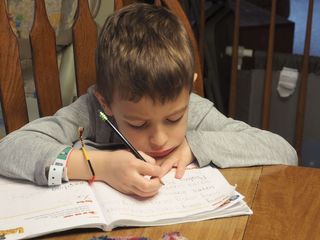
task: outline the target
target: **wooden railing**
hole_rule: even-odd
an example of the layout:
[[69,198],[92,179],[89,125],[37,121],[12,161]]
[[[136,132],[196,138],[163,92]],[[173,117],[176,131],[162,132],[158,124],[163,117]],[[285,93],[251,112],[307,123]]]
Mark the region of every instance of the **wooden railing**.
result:
[[[300,86],[298,103],[297,108],[294,146],[297,151],[299,158],[299,164],[301,164],[301,148],[303,135],[304,121],[304,117],[306,105],[307,82],[310,50],[311,28],[312,24],[313,0],[309,0],[309,4],[306,31],[303,59],[302,66],[300,70]],[[275,19],[276,17],[276,0],[272,0],[271,15],[270,21],[268,45],[266,67],[264,81],[263,103],[262,108],[262,121],[261,125],[263,129],[269,129],[270,113],[270,105],[272,78],[272,70],[274,50]],[[230,85],[229,116],[234,118],[236,114],[237,90],[237,77],[238,55],[239,27],[240,0],[235,0],[235,17],[233,46],[232,57],[232,65]]]

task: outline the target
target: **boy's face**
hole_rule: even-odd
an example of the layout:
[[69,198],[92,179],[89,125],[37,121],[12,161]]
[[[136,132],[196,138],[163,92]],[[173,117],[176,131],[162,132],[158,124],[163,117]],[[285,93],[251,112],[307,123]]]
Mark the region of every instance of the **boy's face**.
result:
[[104,104],[104,111],[109,115],[113,116],[117,123],[118,127],[121,132],[137,150],[142,151],[155,158],[161,158],[168,155],[183,142],[187,129],[188,107],[190,95],[188,89],[183,89],[179,96],[174,101],[170,101],[163,104],[156,102],[147,97],[142,98],[139,102],[134,102],[120,99],[116,94],[110,107]]

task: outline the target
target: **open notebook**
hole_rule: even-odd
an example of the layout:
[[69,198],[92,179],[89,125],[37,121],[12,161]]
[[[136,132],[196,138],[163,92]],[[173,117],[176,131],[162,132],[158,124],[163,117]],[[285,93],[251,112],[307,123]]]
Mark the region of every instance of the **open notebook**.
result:
[[109,231],[116,227],[125,226],[154,226],[196,221],[231,216],[252,214],[251,210],[243,200],[243,196],[235,190],[235,187],[230,185],[219,171],[215,168],[209,167],[188,169],[181,180],[175,179],[173,170],[162,178],[165,184],[157,195],[151,198],[138,198],[125,195],[115,190],[104,183],[96,182],[91,185],[84,181],[73,181],[51,188],[38,186],[23,182],[18,182],[0,178],[0,190],[1,194],[0,203],[0,234],[5,235],[5,239],[17,239],[33,237],[75,228],[98,228]]

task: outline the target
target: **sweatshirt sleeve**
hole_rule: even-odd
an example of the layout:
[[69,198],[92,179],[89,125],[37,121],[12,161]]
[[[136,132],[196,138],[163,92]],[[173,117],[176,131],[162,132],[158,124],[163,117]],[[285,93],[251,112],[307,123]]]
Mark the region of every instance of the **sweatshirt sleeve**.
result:
[[51,165],[62,150],[77,140],[78,136],[78,127],[81,126],[85,128],[88,126],[89,122],[87,102],[87,95],[83,95],[76,101],[72,104],[59,110],[54,116],[46,117],[35,120],[21,128],[9,134],[0,141],[0,151],[1,155],[0,162],[0,175],[11,178],[27,180],[40,185],[47,185],[46,168]]
[[225,116],[218,111],[209,100],[193,95],[190,101],[189,112],[189,124],[187,134],[187,141],[200,166],[204,166],[212,163],[221,168],[232,167],[239,167],[259,165],[283,164],[288,165],[297,165],[298,160],[297,155],[295,150],[285,139],[278,135],[271,132],[252,127],[245,123]]

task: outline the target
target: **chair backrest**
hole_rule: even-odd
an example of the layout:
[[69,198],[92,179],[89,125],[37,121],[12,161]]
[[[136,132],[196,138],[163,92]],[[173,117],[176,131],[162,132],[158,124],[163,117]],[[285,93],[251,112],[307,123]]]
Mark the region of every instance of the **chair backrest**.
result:
[[[62,107],[62,103],[59,76],[59,72],[57,62],[55,34],[47,15],[44,0],[34,0],[34,20],[31,32],[29,36],[32,53],[32,61],[37,99],[40,117],[51,115]],[[19,48],[17,39],[10,25],[9,16],[6,9],[6,0],[0,0],[0,96],[3,118],[5,125],[6,132],[9,133],[19,128],[28,122],[28,114],[22,75],[21,65],[19,57]],[[91,16],[87,0],[78,0],[77,16],[73,26],[73,38],[76,75],[77,94],[80,95],[86,92],[86,89],[96,81],[95,58],[95,53],[97,37],[97,28],[95,23]]]
[[[62,107],[62,102],[59,75],[59,71],[57,61],[55,33],[48,19],[44,0],[34,0],[34,19],[32,28],[29,36],[31,48],[34,79],[39,112],[40,117],[52,115]],[[6,9],[6,0],[0,0],[0,99],[6,133],[10,133],[24,125],[29,121],[22,74],[22,70],[19,55],[19,46],[17,38],[10,25],[9,15]],[[77,95],[85,93],[88,87],[96,82],[95,53],[97,42],[97,26],[91,15],[89,7],[88,0],[78,0],[77,14],[72,29]],[[194,85],[194,91],[203,96],[203,85],[201,65],[197,44],[190,25],[178,1],[175,0],[163,1],[154,1],[158,4],[162,4],[172,10],[183,22],[191,38],[196,54],[196,71],[198,74],[198,78]],[[116,10],[132,1],[115,0],[114,5]]]

